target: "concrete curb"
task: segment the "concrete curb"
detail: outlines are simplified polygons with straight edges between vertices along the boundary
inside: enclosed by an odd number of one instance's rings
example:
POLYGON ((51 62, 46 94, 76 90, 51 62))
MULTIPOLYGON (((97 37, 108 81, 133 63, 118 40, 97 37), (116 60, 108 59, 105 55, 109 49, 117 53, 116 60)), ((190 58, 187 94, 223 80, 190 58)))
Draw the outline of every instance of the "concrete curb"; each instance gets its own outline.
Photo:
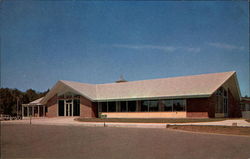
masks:
MULTIPOLYGON (((82 122, 75 120, 72 118, 66 120, 62 118, 61 119, 57 118, 56 120, 44 119, 33 119, 32 121, 32 125, 63 125, 67 126, 68 125, 73 126, 77 126, 96 127, 122 127, 141 128, 166 128, 168 124, 169 125, 183 125, 202 126, 233 126, 232 122, 233 123, 237 123, 237 126, 240 127, 250 127, 250 123, 245 122, 241 120, 230 120, 219 122, 215 122, 195 123, 135 123, 111 122, 82 122)), ((17 120, 15 121, 1 121, 2 124, 29 124, 29 120, 17 120)))

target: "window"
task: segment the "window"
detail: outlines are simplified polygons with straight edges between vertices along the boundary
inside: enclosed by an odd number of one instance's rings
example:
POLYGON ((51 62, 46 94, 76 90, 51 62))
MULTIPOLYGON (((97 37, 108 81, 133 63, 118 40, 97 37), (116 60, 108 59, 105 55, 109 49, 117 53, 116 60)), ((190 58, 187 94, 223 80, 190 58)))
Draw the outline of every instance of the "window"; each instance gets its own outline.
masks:
POLYGON ((223 103, 224 111, 224 113, 228 113, 228 94, 226 90, 224 89, 223 103))
POLYGON ((107 102, 102 102, 101 104, 101 108, 102 112, 107 112, 107 102))
POLYGON ((76 98, 73 102, 73 108, 74 112, 73 110, 73 116, 80 116, 80 100, 76 100, 76 98))
MULTIPOLYGON (((119 102, 104 102, 100 103, 101 111, 102 112, 136 112, 137 110, 137 102, 135 101, 121 101, 119 102)), ((162 104, 163 106, 161 111, 171 112, 174 111, 185 111, 186 109, 186 99, 177 99, 173 100, 167 99, 169 100, 162 100, 162 104)), ((139 102, 141 103, 140 108, 140 112, 159 112, 160 110, 160 104, 159 100, 146 100, 139 102)))
POLYGON ((186 101, 181 99, 182 100, 177 99, 179 100, 173 100, 173 111, 185 111, 186 103, 186 101))
POLYGON ((216 92, 217 98, 217 103, 215 108, 215 112, 218 113, 228 113, 228 92, 222 87, 216 92))
MULTIPOLYGON (((58 116, 80 116, 80 95, 75 94, 71 92, 63 92, 65 93, 61 93, 57 94, 58 98, 58 116)), ((47 109, 46 107, 45 109, 47 109)))
POLYGON ((127 102, 125 101, 121 101, 120 104, 121 108, 121 112, 127 112, 127 102))
POLYGON ((156 101, 150 101, 148 102, 149 106, 148 104, 149 110, 150 112, 154 112, 159 111, 159 105, 158 101, 154 100, 156 101))
POLYGON ((217 98, 217 104, 216 113, 223 113, 223 99, 221 95, 220 94, 217 98))
POLYGON ((224 104, 223 102, 224 109, 224 113, 228 113, 228 99, 224 97, 224 104))
POLYGON ((128 112, 135 112, 136 110, 136 101, 130 101, 126 102, 128 103, 128 112))
POLYGON ((159 101, 157 100, 152 100, 150 101, 142 101, 141 104, 141 112, 149 112, 147 111, 151 112, 154 112, 159 111, 159 101))
POLYGON ((108 112, 116 112, 116 102, 108 102, 108 112))
POLYGON ((148 110, 148 101, 142 101, 141 104, 141 112, 147 112, 148 110))
POLYGON ((162 102, 164 106, 164 111, 173 111, 173 100, 163 100, 162 102))
POLYGON ((58 115, 60 116, 64 116, 64 100, 59 100, 58 103, 59 108, 58 111, 58 115))

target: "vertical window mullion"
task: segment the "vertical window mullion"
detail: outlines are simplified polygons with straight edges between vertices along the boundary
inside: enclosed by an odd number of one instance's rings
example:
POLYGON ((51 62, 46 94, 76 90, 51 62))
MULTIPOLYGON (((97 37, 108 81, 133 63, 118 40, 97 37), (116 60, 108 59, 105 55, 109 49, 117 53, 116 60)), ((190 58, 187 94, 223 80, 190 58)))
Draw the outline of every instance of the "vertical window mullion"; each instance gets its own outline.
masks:
POLYGON ((186 99, 183 99, 184 103, 184 111, 187 111, 187 104, 186 99))
POLYGON ((149 111, 149 105, 150 101, 148 101, 147 103, 148 113, 149 111))
POLYGON ((107 103, 107 112, 109 112, 108 100, 107 103))
POLYGON ((171 100, 172 111, 173 113, 173 100, 171 100))
POLYGON ((124 112, 128 112, 128 101, 126 101, 126 111, 124 112))

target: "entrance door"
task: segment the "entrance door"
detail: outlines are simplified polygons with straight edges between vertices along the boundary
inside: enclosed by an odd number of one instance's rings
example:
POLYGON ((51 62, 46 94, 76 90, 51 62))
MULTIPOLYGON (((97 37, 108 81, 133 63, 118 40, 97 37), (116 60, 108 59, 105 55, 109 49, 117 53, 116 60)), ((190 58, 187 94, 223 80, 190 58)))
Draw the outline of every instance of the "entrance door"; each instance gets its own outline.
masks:
POLYGON ((73 98, 74 97, 70 98, 64 99, 59 99, 58 102, 58 116, 80 116, 80 98, 77 97, 73 98))
POLYGON ((72 116, 72 106, 73 106, 72 102, 68 103, 67 101, 65 104, 65 116, 72 116))

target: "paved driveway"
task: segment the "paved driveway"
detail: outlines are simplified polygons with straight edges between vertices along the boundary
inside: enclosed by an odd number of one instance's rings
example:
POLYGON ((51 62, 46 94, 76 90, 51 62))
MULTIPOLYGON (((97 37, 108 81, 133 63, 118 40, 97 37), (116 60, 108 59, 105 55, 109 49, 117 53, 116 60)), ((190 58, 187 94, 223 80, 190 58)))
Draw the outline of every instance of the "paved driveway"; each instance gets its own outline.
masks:
POLYGON ((94 127, 71 126, 39 125, 17 124, 3 124, 1 127, 1 150, 3 159, 14 158, 68 158, 72 159, 76 158, 97 159, 103 158, 104 159, 167 159, 219 159, 246 159, 250 158, 250 137, 202 134, 173 131, 167 129, 129 128, 94 127))

